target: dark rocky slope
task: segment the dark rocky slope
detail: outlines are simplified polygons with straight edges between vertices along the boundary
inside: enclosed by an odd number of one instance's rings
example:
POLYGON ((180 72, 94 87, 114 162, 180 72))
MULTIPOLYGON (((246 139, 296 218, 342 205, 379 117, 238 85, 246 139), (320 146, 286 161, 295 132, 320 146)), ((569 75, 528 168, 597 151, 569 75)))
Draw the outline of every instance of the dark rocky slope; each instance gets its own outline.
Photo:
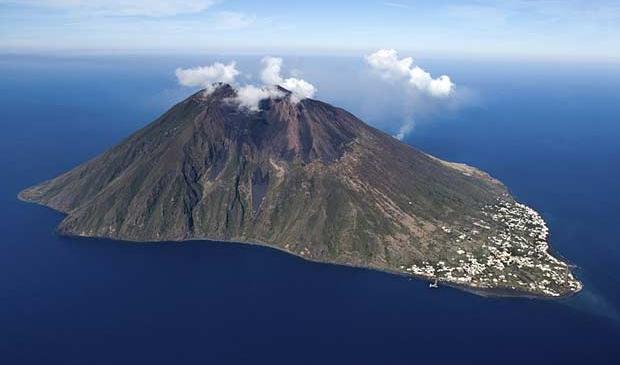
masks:
POLYGON ((374 268, 423 276, 478 289, 500 289, 507 292, 554 296, 577 292, 581 286, 573 277, 566 264, 552 257, 546 247, 546 227, 536 213, 516 203, 501 183, 478 170, 464 165, 445 162, 417 150, 367 125, 348 112, 316 100, 292 101, 290 95, 263 101, 260 112, 242 111, 234 101, 235 89, 222 84, 210 94, 196 93, 110 150, 62 175, 20 192, 20 198, 47 206, 68 214, 58 228, 61 234, 135 241, 171 241, 205 239, 262 243, 314 260, 374 268))

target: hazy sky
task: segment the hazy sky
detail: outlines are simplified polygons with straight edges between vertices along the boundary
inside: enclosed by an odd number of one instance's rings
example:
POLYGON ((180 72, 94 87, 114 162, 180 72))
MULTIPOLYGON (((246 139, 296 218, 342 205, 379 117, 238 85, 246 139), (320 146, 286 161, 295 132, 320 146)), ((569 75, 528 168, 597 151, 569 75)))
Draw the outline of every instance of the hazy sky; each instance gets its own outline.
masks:
POLYGON ((490 0, 486 1, 464 0, 460 1, 438 0, 351 1, 317 0, 310 1, 186 0, 0 0, 0 49, 7 51, 47 51, 68 50, 144 52, 150 51, 261 53, 344 53, 359 54, 380 48, 394 48, 404 52, 428 55, 450 55, 530 58, 614 60, 620 59, 620 0, 490 0))

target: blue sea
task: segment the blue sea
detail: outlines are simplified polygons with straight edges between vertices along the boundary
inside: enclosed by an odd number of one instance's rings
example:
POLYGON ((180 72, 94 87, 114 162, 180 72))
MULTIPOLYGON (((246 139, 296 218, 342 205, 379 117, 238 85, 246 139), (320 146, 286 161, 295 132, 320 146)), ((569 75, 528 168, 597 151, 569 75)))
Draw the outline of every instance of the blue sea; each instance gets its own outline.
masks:
POLYGON ((318 87, 318 98, 347 109, 378 128, 394 134, 400 125, 413 117, 417 125, 404 141, 442 158, 478 166, 504 182, 518 199, 540 211, 550 225, 552 249, 573 264, 586 289, 574 297, 560 300, 479 297, 453 288, 428 289, 428 283, 368 270, 313 263, 268 248, 216 242, 138 244, 104 240, 64 238, 53 233, 63 216, 49 209, 16 200, 19 190, 54 176, 106 150, 192 92, 177 85, 173 69, 233 59, 256 75, 257 58, 248 56, 97 56, 3 55, 0 60, 0 364, 528 364, 616 364, 620 362, 620 78, 620 65, 497 60, 419 59, 434 74, 447 72, 457 84, 458 100, 439 107, 421 99, 413 107, 396 87, 369 76, 360 57, 285 57, 289 69, 297 69, 318 87))

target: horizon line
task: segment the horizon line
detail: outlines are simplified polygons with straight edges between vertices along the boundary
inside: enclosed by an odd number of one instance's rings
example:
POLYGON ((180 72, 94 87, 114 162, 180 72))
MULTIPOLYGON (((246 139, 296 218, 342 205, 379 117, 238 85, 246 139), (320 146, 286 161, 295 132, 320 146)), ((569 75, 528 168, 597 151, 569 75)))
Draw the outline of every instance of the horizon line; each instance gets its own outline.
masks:
MULTIPOLYGON (((260 56, 271 55, 317 57, 359 57, 376 51, 370 48, 364 49, 325 49, 278 47, 266 49, 225 49, 227 48, 197 50, 165 48, 118 48, 114 49, 94 48, 12 48, 8 47, 0 50, 0 56, 40 56, 55 57, 114 56, 200 56, 205 55, 216 56, 260 56)), ((611 64, 620 64, 620 56, 609 55, 605 56, 577 57, 573 55, 559 54, 503 53, 491 53, 429 50, 399 48, 398 51, 403 54, 413 54, 417 58, 438 59, 499 61, 561 62, 565 64, 584 63, 611 64)))

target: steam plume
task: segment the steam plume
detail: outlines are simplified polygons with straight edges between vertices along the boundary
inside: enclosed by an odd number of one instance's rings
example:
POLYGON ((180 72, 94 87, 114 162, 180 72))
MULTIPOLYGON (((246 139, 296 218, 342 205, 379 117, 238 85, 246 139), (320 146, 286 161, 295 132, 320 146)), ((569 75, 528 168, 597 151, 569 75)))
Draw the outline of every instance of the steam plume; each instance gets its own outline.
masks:
POLYGON ((455 85, 447 75, 442 75, 437 78, 433 78, 432 75, 416 65, 411 57, 399 59, 397 51, 393 49, 382 49, 365 57, 367 62, 374 70, 379 72, 385 79, 403 79, 407 81, 409 85, 434 97, 446 97, 454 93, 455 85))

